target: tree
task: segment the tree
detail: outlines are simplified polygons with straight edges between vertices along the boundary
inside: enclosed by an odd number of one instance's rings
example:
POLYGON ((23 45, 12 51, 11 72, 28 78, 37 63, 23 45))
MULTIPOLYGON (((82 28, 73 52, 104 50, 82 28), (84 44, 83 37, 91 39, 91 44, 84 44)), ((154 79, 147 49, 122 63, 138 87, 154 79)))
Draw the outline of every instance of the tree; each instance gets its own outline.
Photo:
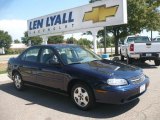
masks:
POLYGON ((12 41, 12 37, 8 34, 9 33, 2 30, 0 30, 0 48, 4 47, 5 49, 5 50, 10 48, 12 41))
POLYGON ((128 4, 127 3, 128 11, 128 24, 124 25, 119 25, 106 27, 107 34, 108 33, 113 33, 113 35, 115 39, 115 53, 117 56, 118 52, 118 42, 120 38, 125 37, 128 35, 139 33, 144 29, 151 30, 158 30, 160 25, 160 14, 158 9, 157 9, 160 5, 160 1, 158 0, 127 0, 128 4))
POLYGON ((89 40, 81 38, 81 40, 80 38, 77 42, 77 44, 85 47, 90 48, 92 47, 92 42, 89 40))
POLYGON ((159 13, 160 9, 157 8, 158 3, 160 7, 160 1, 154 0, 146 0, 147 4, 147 9, 148 23, 146 29, 149 31, 151 31, 151 40, 152 38, 152 30, 155 30, 160 31, 160 22, 159 24, 160 20, 160 11, 159 13))
MULTIPOLYGON (((107 33, 106 38, 106 47, 110 47, 112 43, 113 45, 114 43, 114 37, 112 36, 111 38, 107 33)), ((104 45, 104 38, 101 38, 100 40, 100 44, 103 45, 104 45)))
POLYGON ((48 44, 54 44, 63 43, 64 41, 64 36, 58 35, 60 36, 52 36, 48 38, 48 44))
POLYGON ((13 41, 15 42, 13 43, 19 43, 21 42, 17 39, 13 41))
POLYGON ((41 37, 38 36, 34 37, 30 37, 29 38, 28 33, 27 30, 24 34, 24 37, 20 38, 22 39, 22 43, 27 44, 25 45, 29 45, 29 41, 31 41, 31 45, 33 46, 34 45, 40 45, 42 42, 43 41, 41 37))
POLYGON ((68 37, 66 43, 69 44, 76 44, 77 42, 77 40, 75 38, 71 37, 69 39, 68 37))

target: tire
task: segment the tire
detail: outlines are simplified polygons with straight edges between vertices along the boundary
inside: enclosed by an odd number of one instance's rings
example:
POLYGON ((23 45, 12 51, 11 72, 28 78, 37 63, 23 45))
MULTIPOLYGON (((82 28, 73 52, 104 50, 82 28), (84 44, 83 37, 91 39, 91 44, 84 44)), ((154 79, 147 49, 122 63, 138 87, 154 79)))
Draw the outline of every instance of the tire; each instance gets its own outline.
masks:
POLYGON ((160 60, 154 60, 155 66, 159 66, 160 64, 160 60))
POLYGON ((121 54, 120 60, 123 61, 124 61, 124 57, 121 53, 121 49, 120 52, 120 56, 121 54))
POLYGON ((24 87, 23 81, 21 76, 17 71, 15 74, 14 72, 13 79, 15 88, 19 91, 23 89, 24 87))
POLYGON ((79 84, 75 84, 72 88, 71 93, 71 98, 74 104, 80 109, 85 111, 90 109, 93 108, 94 104, 95 104, 95 100, 92 90, 86 85, 82 83, 77 83, 79 84))
POLYGON ((121 61, 124 61, 124 57, 121 53, 121 61))
POLYGON ((140 61, 141 63, 145 63, 145 60, 141 59, 140 61))
POLYGON ((132 64, 133 63, 133 59, 128 57, 127 55, 127 64, 132 64))

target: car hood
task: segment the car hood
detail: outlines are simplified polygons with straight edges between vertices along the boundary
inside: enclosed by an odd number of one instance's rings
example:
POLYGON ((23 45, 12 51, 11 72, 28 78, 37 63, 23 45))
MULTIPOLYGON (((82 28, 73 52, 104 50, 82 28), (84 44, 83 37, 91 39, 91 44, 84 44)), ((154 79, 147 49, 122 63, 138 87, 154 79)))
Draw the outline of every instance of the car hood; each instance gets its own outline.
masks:
POLYGON ((98 61, 94 61, 86 63, 79 64, 75 64, 69 65, 73 68, 71 69, 77 70, 82 72, 82 71, 87 74, 91 74, 93 75, 100 76, 102 79, 102 76, 106 78, 116 78, 131 79, 129 78, 140 76, 142 73, 143 72, 142 69, 134 66, 129 65, 119 62, 107 60, 100 60, 98 61))

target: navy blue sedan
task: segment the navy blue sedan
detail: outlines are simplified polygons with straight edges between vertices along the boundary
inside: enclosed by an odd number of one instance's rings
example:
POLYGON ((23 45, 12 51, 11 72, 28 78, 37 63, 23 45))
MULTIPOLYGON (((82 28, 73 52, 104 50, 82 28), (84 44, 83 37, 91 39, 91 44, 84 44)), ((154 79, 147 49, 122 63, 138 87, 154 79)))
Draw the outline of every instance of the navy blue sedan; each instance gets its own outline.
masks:
POLYGON ((146 91, 149 84, 149 77, 145 76, 143 72, 140 68, 122 63, 116 61, 112 61, 103 59, 94 53, 80 46, 74 45, 67 45, 61 44, 63 45, 47 45, 35 46, 31 47, 26 50, 16 58, 11 58, 8 62, 8 74, 10 78, 14 81, 15 88, 18 90, 22 90, 25 85, 31 85, 40 87, 43 89, 50 89, 54 91, 59 92, 65 93, 69 95, 74 103, 77 107, 83 110, 89 109, 94 106, 95 102, 109 103, 114 104, 121 104, 129 102, 135 99, 141 95, 146 91))

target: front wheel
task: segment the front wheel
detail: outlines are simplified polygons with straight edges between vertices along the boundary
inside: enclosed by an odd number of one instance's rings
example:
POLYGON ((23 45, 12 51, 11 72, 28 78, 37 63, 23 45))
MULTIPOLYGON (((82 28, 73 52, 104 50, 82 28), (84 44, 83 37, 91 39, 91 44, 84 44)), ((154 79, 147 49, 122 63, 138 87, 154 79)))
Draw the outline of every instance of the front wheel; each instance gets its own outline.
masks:
POLYGON ((121 52, 121 49, 120 52, 120 56, 121 54, 120 59, 122 61, 124 61, 124 57, 121 52))
POLYGON ((121 61, 124 61, 124 57, 121 53, 121 59, 120 57, 121 61))
POLYGON ((80 84, 75 84, 72 89, 71 92, 71 96, 72 100, 77 107, 82 110, 87 110, 93 107, 95 102, 94 96, 91 89, 86 85, 81 83, 82 84, 78 83, 80 84))
POLYGON ((143 59, 140 60, 141 63, 145 63, 145 60, 143 59))
POLYGON ((160 64, 160 60, 154 60, 155 66, 159 66, 160 64))
POLYGON ((23 88, 23 82, 20 74, 16 72, 17 73, 14 73, 13 77, 14 85, 17 90, 22 90, 23 88))

